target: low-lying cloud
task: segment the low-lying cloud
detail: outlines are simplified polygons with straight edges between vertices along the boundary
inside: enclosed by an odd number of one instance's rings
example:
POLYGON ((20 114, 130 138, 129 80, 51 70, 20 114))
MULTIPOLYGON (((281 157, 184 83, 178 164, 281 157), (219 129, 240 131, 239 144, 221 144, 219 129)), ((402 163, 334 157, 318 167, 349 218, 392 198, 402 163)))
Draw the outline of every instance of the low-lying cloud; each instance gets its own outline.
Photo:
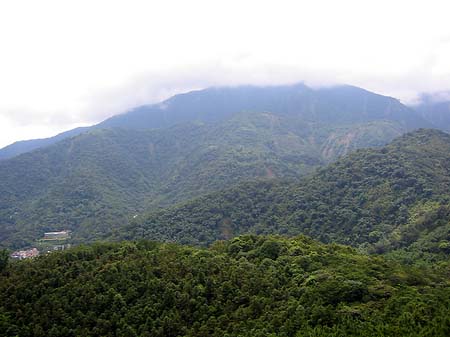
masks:
POLYGON ((176 93, 213 86, 229 86, 245 84, 264 85, 288 84, 302 81, 311 86, 326 86, 340 83, 355 85, 382 94, 399 98, 403 103, 414 104, 422 99, 421 93, 445 92, 450 90, 450 27, 448 23, 447 0, 395 2, 384 0, 373 2, 356 0, 336 1, 308 1, 288 0, 281 2, 228 0, 155 2, 135 0, 120 2, 103 1, 66 3, 57 0, 27 1, 25 7, 22 2, 6 1, 0 3, 0 38, 2 50, 0 61, 0 146, 19 139, 41 137, 80 125, 92 124, 136 106, 158 102, 176 93))
POLYGON ((2 114, 9 119, 12 128, 28 128, 34 125, 40 126, 41 132, 45 134, 45 130, 55 130, 55 133, 83 125, 92 125, 114 115, 126 112, 137 106, 161 102, 175 94, 215 86, 262 85, 279 85, 303 82, 312 87, 319 87, 340 84, 352 84, 385 95, 399 98, 403 103, 414 105, 425 100, 432 101, 450 100, 450 94, 447 90, 450 86, 450 76, 436 78, 426 67, 403 74, 388 75, 360 74, 347 73, 343 71, 303 69, 299 67, 275 65, 244 67, 216 63, 209 65, 201 65, 176 68, 169 71, 153 71, 144 73, 121 84, 93 90, 79 97, 76 103, 72 105, 68 104, 67 109, 39 110, 28 107, 17 107, 13 109, 3 110, 2 114))

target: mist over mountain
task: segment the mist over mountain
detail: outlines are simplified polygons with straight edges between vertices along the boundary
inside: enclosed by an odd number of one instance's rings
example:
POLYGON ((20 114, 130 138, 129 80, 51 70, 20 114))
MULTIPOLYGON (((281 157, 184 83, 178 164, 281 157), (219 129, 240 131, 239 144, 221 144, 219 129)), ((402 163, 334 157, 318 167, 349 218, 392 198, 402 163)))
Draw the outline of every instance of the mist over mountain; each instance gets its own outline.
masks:
POLYGON ((281 115, 297 117, 307 121, 334 123, 360 123, 383 119, 401 122, 409 130, 423 125, 424 121, 395 99, 375 94, 359 88, 350 86, 339 86, 327 88, 313 89, 303 84, 286 86, 274 86, 262 87, 250 86, 211 88, 175 96, 159 104, 141 107, 122 115, 115 116, 98 125, 102 127, 160 128, 188 121, 201 121, 206 122, 222 120, 234 113, 243 111, 258 112, 270 112, 281 115))
POLYGON ((93 128, 107 128, 116 127, 138 129, 147 129, 164 128, 188 122, 202 122, 209 123, 223 120, 238 112, 270 112, 278 115, 294 117, 310 122, 344 124, 361 123, 384 120, 395 122, 405 131, 420 127, 432 127, 433 125, 393 98, 375 94, 360 88, 349 86, 342 86, 314 89, 302 84, 295 85, 258 87, 254 86, 226 87, 212 88, 177 95, 161 103, 138 107, 126 113, 115 116, 89 128, 80 128, 63 133, 51 138, 18 142, 10 145, 0 150, 0 159, 4 159, 42 147, 47 146, 65 138, 71 137, 93 128))
POLYGON ((412 107, 420 116, 432 123, 439 128, 446 131, 450 131, 450 92, 441 92, 443 93, 429 94, 422 94, 420 103, 412 107))

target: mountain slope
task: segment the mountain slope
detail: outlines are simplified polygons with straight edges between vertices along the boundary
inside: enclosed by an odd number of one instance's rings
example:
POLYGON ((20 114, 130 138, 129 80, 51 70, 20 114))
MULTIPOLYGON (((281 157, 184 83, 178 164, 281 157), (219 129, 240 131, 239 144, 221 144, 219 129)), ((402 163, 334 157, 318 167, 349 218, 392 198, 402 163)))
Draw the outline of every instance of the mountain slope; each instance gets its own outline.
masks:
POLYGON ((184 243, 205 244, 244 233, 278 233, 292 235, 303 233, 327 242, 339 242, 362 247, 369 250, 380 252, 413 245, 428 236, 427 249, 439 254, 450 254, 446 244, 450 242, 450 135, 436 130, 421 129, 398 138, 387 146, 380 149, 369 149, 359 150, 297 183, 263 181, 243 184, 225 191, 212 194, 170 209, 158 211, 134 221, 132 233, 125 231, 125 237, 145 237, 160 240, 178 241, 184 243))
POLYGON ((42 236, 42 232, 64 228, 73 230, 76 238, 90 240, 108 236, 135 214, 157 207, 165 206, 210 192, 215 191, 246 180, 265 177, 298 178, 315 168, 359 147, 378 146, 403 133, 406 129, 399 122, 378 120, 362 123, 328 123, 305 120, 302 115, 249 112, 232 114, 228 119, 207 123, 200 122, 179 124, 171 127, 151 130, 134 129, 92 129, 72 138, 67 138, 54 145, 0 162, 0 245, 23 246, 42 236))
POLYGON ((209 124, 187 124, 159 130, 133 130, 119 129, 93 130, 42 149, 0 162, 0 244, 18 247, 25 245, 42 236, 43 232, 65 228, 73 231, 75 238, 91 240, 109 236, 137 213, 157 207, 166 206, 210 192, 220 190, 243 181, 259 178, 274 178, 279 177, 295 179, 307 173, 355 147, 377 145, 399 133, 397 127, 386 122, 336 127, 322 126, 268 113, 240 113, 225 121, 209 124))
POLYGON ((87 131, 83 129, 75 131, 82 133, 72 138, 67 138, 53 145, 0 162, 0 245, 22 246, 40 237, 45 230, 72 229, 77 239, 95 239, 108 236, 131 217, 142 211, 170 205, 250 179, 261 178, 296 178, 355 149, 362 147, 380 146, 424 121, 395 99, 374 94, 359 88, 347 86, 318 89, 312 89, 302 85, 295 86, 214 88, 176 96, 159 105, 155 105, 112 118, 87 131))
MULTIPOLYGON (((259 87, 251 86, 211 88, 177 95, 161 103, 138 107, 124 114, 118 115, 108 119, 90 128, 109 128, 114 127, 138 129, 144 129, 165 128, 180 124, 191 122, 199 122, 210 123, 224 120, 239 112, 269 112, 287 117, 297 118, 304 121, 337 125, 360 124, 376 121, 386 121, 397 124, 404 132, 420 127, 431 127, 430 123, 418 116, 414 111, 403 105, 396 99, 375 94, 360 88, 349 86, 338 86, 329 88, 313 89, 301 84, 295 85, 259 87)), ((62 139, 72 137, 86 129, 76 129, 61 134, 55 137, 42 140, 32 140, 13 144, 0 150, 0 159, 4 159, 39 148, 53 144, 62 139)))
POLYGON ((243 236, 227 242, 218 243, 207 250, 176 245, 147 242, 83 246, 63 252, 56 252, 34 260, 11 264, 0 276, 0 335, 5 336, 199 336, 278 336, 282 337, 307 336, 428 336, 441 337, 448 336, 450 299, 448 273, 428 268, 412 268, 378 257, 363 255, 348 247, 336 245, 323 245, 304 237, 292 238, 243 236))

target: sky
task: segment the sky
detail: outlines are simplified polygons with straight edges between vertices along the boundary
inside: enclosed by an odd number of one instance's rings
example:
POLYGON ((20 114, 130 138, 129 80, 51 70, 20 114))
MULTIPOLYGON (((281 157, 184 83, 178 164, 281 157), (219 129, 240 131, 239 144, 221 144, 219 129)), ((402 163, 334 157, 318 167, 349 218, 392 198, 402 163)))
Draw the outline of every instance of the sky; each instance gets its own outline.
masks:
POLYGON ((314 86, 324 86, 342 83, 355 85, 382 94, 396 97, 407 103, 415 103, 423 92, 439 92, 442 98, 450 88, 450 5, 447 1, 427 0, 328 1, 240 0, 174 1, 54 0, 1 0, 0 5, 0 148, 17 140, 48 137, 77 126, 93 124, 138 105, 157 102, 177 93, 212 86, 248 84, 265 85, 301 82, 314 86))

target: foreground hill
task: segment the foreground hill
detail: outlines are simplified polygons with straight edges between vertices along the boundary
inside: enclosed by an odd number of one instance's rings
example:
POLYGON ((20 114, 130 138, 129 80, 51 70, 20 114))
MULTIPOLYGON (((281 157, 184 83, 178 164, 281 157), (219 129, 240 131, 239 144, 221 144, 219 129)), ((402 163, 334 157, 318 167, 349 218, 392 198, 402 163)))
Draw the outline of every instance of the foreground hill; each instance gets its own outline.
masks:
POLYGON ((358 150, 299 182, 260 181, 245 184, 191 201, 179 206, 155 212, 134 222, 131 233, 128 229, 121 234, 125 237, 141 237, 197 244, 205 244, 244 233, 277 233, 289 235, 306 234, 326 242, 338 242, 362 247, 371 251, 384 252, 389 250, 414 246, 424 251, 448 256, 450 243, 450 134, 435 130, 422 129, 402 136, 383 148, 358 150))
POLYGON ((384 336, 449 336, 450 298, 448 274, 427 268, 409 268, 382 258, 363 255, 348 247, 320 244, 305 237, 294 238, 243 236, 227 242, 220 242, 206 250, 170 244, 147 242, 87 246, 9 265, 0 275, 0 335, 5 336, 165 336, 384 336))
POLYGON ((115 116, 89 128, 74 129, 51 138, 18 142, 4 148, 0 150, 0 159, 10 158, 16 155, 53 144, 63 139, 72 137, 90 129, 101 129, 114 127, 134 129, 159 129, 192 122, 212 123, 229 119, 232 115, 242 112, 270 112, 280 116, 295 118, 307 122, 323 123, 334 125, 361 124, 377 121, 388 121, 396 125, 399 130, 399 134, 419 127, 431 127, 432 125, 409 108, 403 105, 394 98, 378 95, 360 88, 349 86, 339 86, 327 88, 313 89, 303 84, 293 85, 260 87, 252 86, 210 88, 178 95, 160 103, 138 107, 126 113, 115 116))

